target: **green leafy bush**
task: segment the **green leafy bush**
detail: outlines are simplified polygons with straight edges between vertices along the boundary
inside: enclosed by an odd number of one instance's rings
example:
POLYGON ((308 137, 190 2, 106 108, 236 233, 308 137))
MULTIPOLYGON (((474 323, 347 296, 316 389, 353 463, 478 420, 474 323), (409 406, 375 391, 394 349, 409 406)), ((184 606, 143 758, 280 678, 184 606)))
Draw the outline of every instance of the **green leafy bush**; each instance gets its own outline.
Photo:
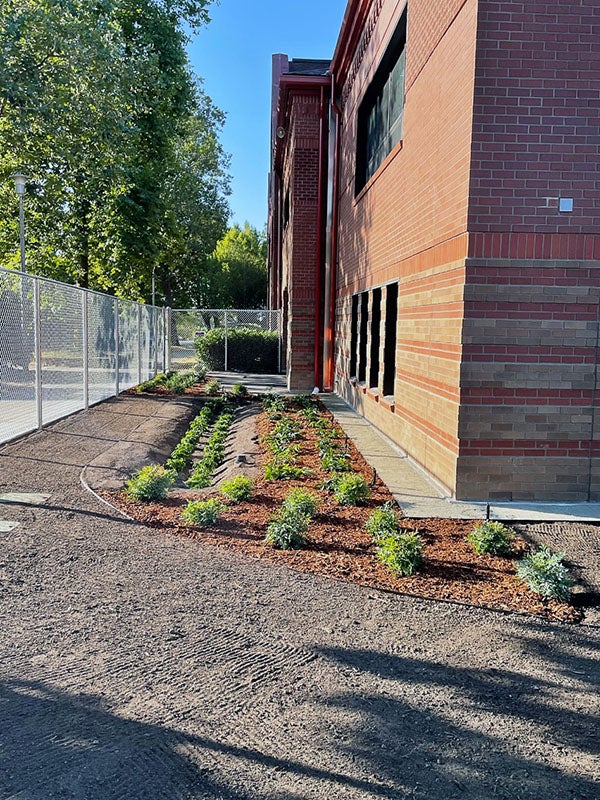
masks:
POLYGON ((265 479, 270 480, 299 480, 307 477, 312 474, 310 469, 297 466, 293 464, 282 462, 275 459, 267 463, 265 467, 265 479))
POLYGON ((237 383, 232 386, 231 391, 232 394, 237 397, 247 397, 249 393, 248 388, 242 383, 237 383))
MULTIPOLYGON (((276 373, 278 369, 278 347, 279 337, 277 331, 263 331, 259 329, 246 326, 229 328, 227 334, 228 369, 233 371, 265 373, 276 373)), ((223 370, 225 366, 225 328, 216 328, 207 332, 205 336, 195 339, 196 354, 200 365, 207 370, 223 370)))
POLYGON ((224 508, 224 505, 216 499, 207 499, 209 500, 189 501, 182 513, 182 517, 187 524, 209 526, 215 524, 224 508))
POLYGON ((476 525, 471 533, 468 534, 467 539, 476 554, 488 554, 502 556, 507 556, 513 553, 513 544, 515 532, 512 528, 506 526, 501 522, 486 520, 476 525))
POLYGON ((223 495, 234 502, 240 502, 249 499, 253 493, 253 481, 247 476, 239 475, 221 484, 221 491, 223 495))
POLYGON ((377 549, 377 558, 396 574, 400 576, 408 576, 414 574, 422 562, 423 539, 416 533, 411 531, 401 530, 380 539, 377 549))
POLYGON ((283 502, 283 509, 293 509, 310 518, 315 515, 319 507, 319 498, 311 492, 301 488, 297 488, 290 491, 283 502))
POLYGON ((570 599, 572 582, 569 577, 567 567, 562 563, 565 553, 553 553, 545 546, 534 553, 528 555, 517 564, 517 574, 528 586, 534 592, 543 596, 566 601, 570 599))
POLYGON ((168 489, 174 481, 175 477, 174 473, 161 465, 154 464, 143 467, 128 480, 126 486, 126 494, 130 497, 135 499, 147 501, 163 499, 167 496, 168 489))
POLYGON ((307 540, 306 534, 309 526, 309 518, 303 514, 296 508, 282 507, 276 516, 272 519, 267 528, 266 541, 275 547, 281 549, 298 549, 304 546, 307 540))
POLYGON ((205 393, 210 396, 218 396, 221 392, 221 386, 218 380, 214 379, 210 379, 205 386, 205 393))
POLYGON ((349 506, 356 506, 365 502, 370 497, 370 489, 368 484, 362 475, 350 474, 345 474, 336 477, 333 484, 334 495, 338 503, 349 506))
POLYGON ((153 378, 138 385, 135 390, 139 393, 151 391, 158 387, 163 387, 175 393, 182 393, 188 388, 196 384, 204 376, 196 371, 181 373, 174 372, 160 373, 153 378))
POLYGON ((371 513, 365 524, 365 528, 375 541, 379 541, 396 534, 400 529, 400 523, 398 519, 396 506, 393 502, 388 501, 371 513))

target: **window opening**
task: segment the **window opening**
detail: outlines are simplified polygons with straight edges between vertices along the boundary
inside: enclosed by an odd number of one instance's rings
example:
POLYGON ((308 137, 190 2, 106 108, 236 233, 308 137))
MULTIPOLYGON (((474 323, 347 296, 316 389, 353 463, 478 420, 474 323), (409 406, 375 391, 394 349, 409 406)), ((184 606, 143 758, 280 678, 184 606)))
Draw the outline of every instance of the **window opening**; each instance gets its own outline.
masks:
POLYGON ((381 302, 382 298, 382 292, 381 287, 373 290, 372 300, 370 354, 369 386, 373 388, 377 388, 379 383, 380 349, 381 302))
POLYGON ((398 311, 398 284, 395 283, 387 286, 386 292, 385 311, 384 367, 383 384, 383 394, 386 396, 394 396, 395 392, 396 364, 397 331, 398 311))

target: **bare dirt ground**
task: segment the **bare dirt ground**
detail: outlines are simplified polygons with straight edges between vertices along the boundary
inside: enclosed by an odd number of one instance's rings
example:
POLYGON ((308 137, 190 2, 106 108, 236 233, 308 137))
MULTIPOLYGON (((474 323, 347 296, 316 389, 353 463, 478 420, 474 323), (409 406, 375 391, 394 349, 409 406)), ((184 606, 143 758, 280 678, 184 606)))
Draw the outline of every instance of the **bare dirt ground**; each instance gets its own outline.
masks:
POLYGON ((21 522, 11 533, 0 533, 0 799, 5 800, 125 800, 195 798, 299 800, 303 798, 563 798, 594 800, 600 795, 598 718, 600 630, 596 624, 568 626, 532 618, 407 598, 300 572, 153 531, 123 519, 84 490, 79 477, 104 475, 119 483, 124 458, 130 458, 132 468, 168 452, 192 414, 189 400, 120 397, 0 449, 0 490, 49 493, 46 505, 0 505, 0 518, 21 522))

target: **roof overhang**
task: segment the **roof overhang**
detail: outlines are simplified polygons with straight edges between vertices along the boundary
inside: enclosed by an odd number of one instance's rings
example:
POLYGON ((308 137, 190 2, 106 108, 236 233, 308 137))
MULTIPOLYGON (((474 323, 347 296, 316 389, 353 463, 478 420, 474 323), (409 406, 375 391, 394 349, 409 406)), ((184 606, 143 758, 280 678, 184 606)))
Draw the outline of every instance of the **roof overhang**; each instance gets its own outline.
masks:
POLYGON ((342 23, 334 55, 332 60, 331 71, 337 76, 344 76, 348 70, 364 29, 365 25, 373 0, 349 0, 342 23))
POLYGON ((283 152, 286 143, 285 136, 280 138, 277 134, 278 130, 287 131, 289 118, 289 99, 294 94, 311 94, 320 93, 321 88, 330 88, 331 80, 330 76, 316 76, 292 74, 286 74, 281 75, 279 83, 279 92, 275 138, 273 145, 274 149, 274 162, 276 167, 280 166, 283 152))

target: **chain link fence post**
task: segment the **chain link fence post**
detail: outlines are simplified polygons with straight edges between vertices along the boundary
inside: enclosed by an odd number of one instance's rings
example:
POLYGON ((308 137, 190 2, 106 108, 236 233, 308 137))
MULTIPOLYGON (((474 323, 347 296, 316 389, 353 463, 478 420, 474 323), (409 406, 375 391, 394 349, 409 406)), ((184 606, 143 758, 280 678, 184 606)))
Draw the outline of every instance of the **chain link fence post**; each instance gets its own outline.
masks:
POLYGON ((82 293, 82 336, 83 362, 83 382, 84 404, 84 409, 88 410, 89 404, 89 333, 88 310, 88 293, 85 289, 82 293))
MULTIPOLYGON (((41 430, 43 423, 42 386, 42 353, 41 330, 40 295, 39 279, 33 277, 34 332, 35 370, 35 390, 36 412, 37 427, 41 430)), ((23 282, 24 277, 20 278, 23 282)))
POLYGON ((118 298, 115 297, 114 324, 115 346, 115 397, 119 395, 120 376, 119 351, 120 353, 119 336, 119 305, 118 298))
POLYGON ((137 384, 139 385, 142 381, 142 309, 139 303, 137 305, 137 384))
POLYGON ((227 311, 225 311, 224 316, 224 371, 227 372, 228 370, 228 324, 227 311))

